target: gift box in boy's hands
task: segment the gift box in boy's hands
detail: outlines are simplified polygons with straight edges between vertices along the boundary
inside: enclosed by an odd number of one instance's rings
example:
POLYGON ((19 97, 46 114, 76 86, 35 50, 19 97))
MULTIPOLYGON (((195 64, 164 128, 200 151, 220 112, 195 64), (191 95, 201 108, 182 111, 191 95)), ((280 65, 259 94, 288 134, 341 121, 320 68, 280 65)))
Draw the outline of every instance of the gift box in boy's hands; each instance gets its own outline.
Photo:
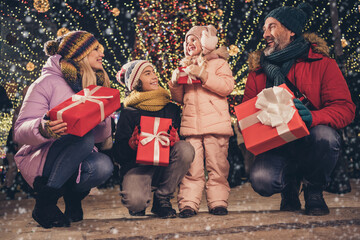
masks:
POLYGON ((169 158, 170 144, 169 135, 167 132, 172 124, 172 119, 155 117, 141 116, 140 123, 140 128, 141 130, 139 142, 137 150, 136 163, 152 165, 159 166, 168 166, 169 162, 169 158))
POLYGON ((110 88, 93 85, 90 85, 49 111, 50 119, 52 121, 60 119, 67 123, 67 133, 82 137, 96 126, 107 117, 115 111, 120 108, 120 95, 119 90, 110 88))
POLYGON ((177 81, 178 84, 201 84, 201 80, 193 76, 189 75, 184 71, 185 67, 179 67, 179 77, 177 81))
POLYGON ((294 96, 284 83, 278 87, 268 88, 259 93, 256 97, 234 107, 235 111, 244 140, 246 148, 255 155, 262 153, 308 135, 310 134, 293 103, 294 96))

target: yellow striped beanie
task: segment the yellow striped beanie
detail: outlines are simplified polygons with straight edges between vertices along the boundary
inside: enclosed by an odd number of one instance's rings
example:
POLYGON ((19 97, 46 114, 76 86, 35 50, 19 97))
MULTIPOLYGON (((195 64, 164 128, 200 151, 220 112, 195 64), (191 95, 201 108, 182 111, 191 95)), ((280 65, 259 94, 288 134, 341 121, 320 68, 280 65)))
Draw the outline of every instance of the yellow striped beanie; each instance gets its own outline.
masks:
POLYGON ((51 56, 57 54, 61 55, 62 57, 60 61, 60 67, 66 81, 71 84, 75 84, 77 82, 81 79, 79 66, 78 62, 84 58, 92 51, 97 48, 100 44, 94 36, 94 35, 88 32, 84 31, 72 31, 55 40, 51 40, 45 43, 44 50, 47 56, 51 56))

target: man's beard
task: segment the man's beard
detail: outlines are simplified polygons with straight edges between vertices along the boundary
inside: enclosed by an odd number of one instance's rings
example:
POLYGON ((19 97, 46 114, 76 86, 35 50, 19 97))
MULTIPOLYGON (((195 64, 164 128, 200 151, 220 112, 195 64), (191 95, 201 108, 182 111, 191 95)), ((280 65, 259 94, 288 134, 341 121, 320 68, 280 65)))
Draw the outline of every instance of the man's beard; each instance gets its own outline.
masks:
POLYGON ((282 49, 279 49, 280 44, 277 38, 274 38, 273 41, 274 45, 271 47, 267 46, 264 51, 264 55, 267 56, 268 56, 274 52, 282 49))
POLYGON ((274 43, 273 47, 271 47, 267 46, 264 51, 264 55, 267 56, 268 56, 274 52, 279 51, 287 47, 288 43, 284 44, 284 40, 281 44, 281 40, 280 42, 279 38, 274 38, 273 41, 274 43))

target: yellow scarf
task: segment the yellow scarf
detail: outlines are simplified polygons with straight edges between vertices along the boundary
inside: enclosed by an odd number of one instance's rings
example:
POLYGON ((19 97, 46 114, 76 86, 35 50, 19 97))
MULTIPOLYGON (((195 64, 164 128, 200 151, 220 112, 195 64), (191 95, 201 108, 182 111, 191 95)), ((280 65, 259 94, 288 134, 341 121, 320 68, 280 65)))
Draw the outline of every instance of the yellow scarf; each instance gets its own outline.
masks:
POLYGON ((140 92, 135 90, 131 92, 129 96, 125 98, 124 102, 124 106, 126 107, 130 106, 139 109, 149 111, 158 111, 162 109, 166 104, 170 102, 170 95, 168 91, 161 87, 157 90, 142 92, 140 92))

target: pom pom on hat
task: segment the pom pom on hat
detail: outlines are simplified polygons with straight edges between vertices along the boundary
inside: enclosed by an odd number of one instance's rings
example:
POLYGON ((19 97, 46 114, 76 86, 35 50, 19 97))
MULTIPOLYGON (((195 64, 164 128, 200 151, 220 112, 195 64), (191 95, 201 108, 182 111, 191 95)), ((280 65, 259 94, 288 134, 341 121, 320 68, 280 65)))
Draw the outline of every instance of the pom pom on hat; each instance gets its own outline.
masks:
POLYGON ((301 35, 303 29, 308 19, 311 17, 312 13, 312 8, 310 4, 304 2, 304 3, 299 4, 297 8, 293 7, 285 6, 277 8, 271 11, 265 18, 265 20, 270 17, 272 17, 276 19, 288 29, 293 32, 298 36, 301 35))
POLYGON ((58 50, 59 46, 59 42, 54 40, 49 40, 51 41, 47 41, 44 46, 44 51, 47 56, 52 56, 56 54, 58 50))
POLYGON ((136 86, 140 78, 140 76, 144 69, 149 66, 154 67, 151 63, 145 60, 136 60, 129 62, 122 66, 121 70, 117 73, 116 78, 119 83, 123 84, 127 87, 129 91, 132 91, 134 86, 136 86))
POLYGON ((124 68, 125 67, 121 68, 121 70, 117 72, 116 76, 116 80, 122 85, 125 86, 124 77, 125 77, 125 73, 126 69, 124 68))
POLYGON ((301 3, 296 7, 299 9, 305 12, 305 13, 307 17, 307 19, 310 19, 311 15, 312 17, 313 10, 312 6, 309 4, 305 2, 301 3))

